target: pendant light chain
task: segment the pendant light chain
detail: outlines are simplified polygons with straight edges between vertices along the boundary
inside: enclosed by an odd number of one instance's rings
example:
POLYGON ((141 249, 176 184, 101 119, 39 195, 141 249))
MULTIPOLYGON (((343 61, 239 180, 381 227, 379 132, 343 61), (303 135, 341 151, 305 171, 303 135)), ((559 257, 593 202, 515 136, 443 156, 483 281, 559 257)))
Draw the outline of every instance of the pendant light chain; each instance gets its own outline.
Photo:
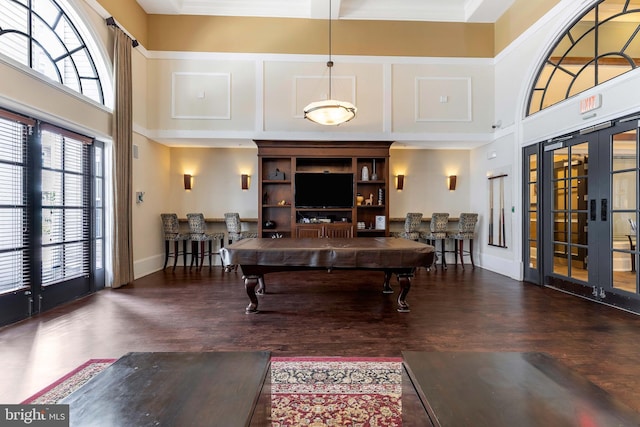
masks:
POLYGON ((329 95, 328 99, 332 99, 332 66, 333 68, 332 54, 332 7, 331 9, 332 4, 332 0, 329 0, 329 61, 327 62, 327 66, 329 69, 329 95))
POLYGON ((329 69, 329 97, 326 99, 309 103, 304 109, 304 118, 316 123, 324 125, 338 125, 350 121, 355 117, 357 109, 352 103, 333 99, 332 94, 332 66, 333 68, 332 53, 332 0, 329 0, 329 56, 327 66, 329 69))

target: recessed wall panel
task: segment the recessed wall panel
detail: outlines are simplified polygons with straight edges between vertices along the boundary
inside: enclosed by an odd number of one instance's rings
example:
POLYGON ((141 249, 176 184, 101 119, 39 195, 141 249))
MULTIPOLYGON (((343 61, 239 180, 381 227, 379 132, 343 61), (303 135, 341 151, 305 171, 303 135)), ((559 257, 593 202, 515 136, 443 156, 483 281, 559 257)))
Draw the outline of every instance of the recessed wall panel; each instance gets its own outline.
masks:
POLYGON ((172 76, 172 119, 206 119, 227 120, 231 118, 230 106, 231 102, 230 95, 230 86, 231 76, 227 73, 206 73, 184 72, 174 72, 172 76))
POLYGON ((492 64, 481 61, 473 63, 458 63, 454 61, 449 63, 445 62, 428 64, 393 64, 391 89, 392 105, 392 131, 402 133, 434 133, 483 134, 493 131, 491 126, 495 122, 493 93, 495 84, 492 64))
POLYGON ((429 122, 433 121, 444 122, 467 122, 472 120, 472 103, 471 82, 471 78, 450 78, 428 77, 417 77, 415 84, 415 104, 416 106, 415 117, 416 122, 429 122))
POLYGON ((383 68, 380 64, 336 62, 332 72, 331 98, 353 103, 357 108, 357 113, 354 119, 339 126, 324 126, 304 119, 304 108, 311 102, 329 99, 329 76, 328 69, 324 61, 310 62, 266 61, 264 65, 264 105, 262 110, 264 115, 264 132, 310 132, 331 133, 380 132, 383 128, 383 68))

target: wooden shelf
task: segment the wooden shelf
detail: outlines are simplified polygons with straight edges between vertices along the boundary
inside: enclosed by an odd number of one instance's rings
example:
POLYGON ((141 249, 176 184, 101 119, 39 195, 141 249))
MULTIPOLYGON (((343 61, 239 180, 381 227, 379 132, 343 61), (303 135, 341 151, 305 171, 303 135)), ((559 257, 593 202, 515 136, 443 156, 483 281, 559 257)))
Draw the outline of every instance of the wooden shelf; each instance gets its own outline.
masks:
POLYGON ((345 221, 352 224, 354 234, 361 236, 389 236, 389 207, 387 202, 389 195, 389 148, 392 142, 386 141, 288 141, 254 140, 258 147, 259 167, 258 175, 259 181, 258 203, 259 208, 258 228, 260 237, 271 237, 275 232, 287 236, 296 236, 299 217, 309 218, 313 216, 335 218, 335 222, 341 223, 345 221), (346 208, 298 208, 294 206, 295 183, 294 174, 311 172, 348 173, 353 174, 354 196, 353 206, 346 208), (376 216, 385 216, 385 230, 356 230, 357 223, 375 224, 376 216), (378 179, 362 181, 362 170, 366 166, 372 175, 374 159, 378 179), (356 205, 355 194, 360 194, 367 199, 373 193, 373 205, 356 205), (275 222, 277 229, 267 229, 262 226, 268 220, 275 222), (284 179, 269 179, 277 171, 284 174, 284 179), (286 200, 286 205, 272 203, 286 200), (384 200, 384 204, 378 204, 379 197, 384 200))

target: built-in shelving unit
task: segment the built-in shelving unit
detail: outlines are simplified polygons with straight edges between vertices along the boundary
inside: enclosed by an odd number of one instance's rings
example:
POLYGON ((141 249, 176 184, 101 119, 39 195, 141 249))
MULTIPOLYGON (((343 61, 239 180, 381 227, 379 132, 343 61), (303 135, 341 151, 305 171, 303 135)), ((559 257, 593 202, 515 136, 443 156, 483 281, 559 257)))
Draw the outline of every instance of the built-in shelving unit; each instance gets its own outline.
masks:
POLYGON ((316 221, 320 230, 317 235, 325 237, 328 223, 353 224, 353 236, 389 236, 389 208, 388 204, 389 178, 389 148, 392 142, 384 141, 361 142, 335 141, 288 141, 256 140, 259 160, 259 211, 258 228, 260 237, 293 237, 312 234, 308 231, 316 221), (296 208, 295 203, 295 173, 317 173, 330 173, 353 174, 353 199, 351 207, 337 208, 296 208), (306 233, 298 233, 297 227, 304 227, 306 233), (368 177, 362 175, 365 167, 368 171, 368 177), (364 200, 359 204, 359 194, 364 200))

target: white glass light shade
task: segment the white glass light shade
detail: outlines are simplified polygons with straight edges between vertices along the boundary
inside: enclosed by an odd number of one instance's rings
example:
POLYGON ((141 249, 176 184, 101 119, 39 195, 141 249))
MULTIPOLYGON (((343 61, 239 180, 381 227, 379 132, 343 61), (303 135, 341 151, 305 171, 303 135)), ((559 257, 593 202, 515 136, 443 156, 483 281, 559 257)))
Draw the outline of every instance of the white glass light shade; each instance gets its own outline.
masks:
POLYGON ((319 124, 326 125, 338 125, 352 120, 355 116, 357 109, 354 105, 348 102, 329 99, 321 101, 313 102, 306 106, 304 110, 304 118, 319 124))

